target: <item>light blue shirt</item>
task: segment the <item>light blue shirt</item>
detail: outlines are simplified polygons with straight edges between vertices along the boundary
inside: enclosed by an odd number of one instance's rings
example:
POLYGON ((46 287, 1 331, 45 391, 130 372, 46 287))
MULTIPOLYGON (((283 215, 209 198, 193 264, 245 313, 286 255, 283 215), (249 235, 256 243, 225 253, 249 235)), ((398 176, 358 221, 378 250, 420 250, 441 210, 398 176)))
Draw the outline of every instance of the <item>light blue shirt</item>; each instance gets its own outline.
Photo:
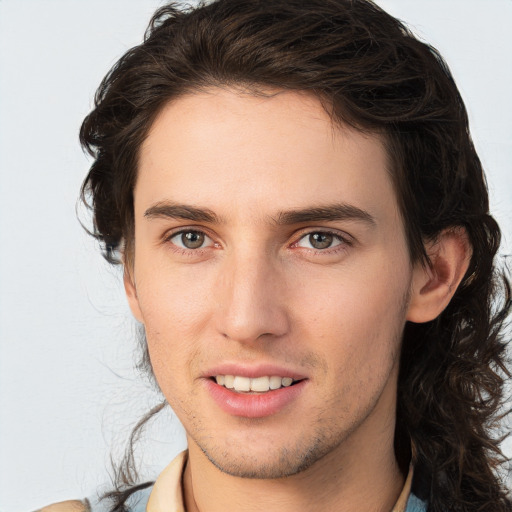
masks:
MULTIPOLYGON (((148 487, 148 488, 138 491, 131 495, 127 501, 127 507, 130 512, 145 512, 147 503, 153 486, 148 487)), ((411 494, 408 499, 405 512, 427 512, 427 504, 418 498, 413 494, 411 494)), ((109 504, 107 500, 100 501, 96 500, 89 500, 90 512, 108 512, 109 504)), ((170 510, 167 512, 176 512, 170 510)))

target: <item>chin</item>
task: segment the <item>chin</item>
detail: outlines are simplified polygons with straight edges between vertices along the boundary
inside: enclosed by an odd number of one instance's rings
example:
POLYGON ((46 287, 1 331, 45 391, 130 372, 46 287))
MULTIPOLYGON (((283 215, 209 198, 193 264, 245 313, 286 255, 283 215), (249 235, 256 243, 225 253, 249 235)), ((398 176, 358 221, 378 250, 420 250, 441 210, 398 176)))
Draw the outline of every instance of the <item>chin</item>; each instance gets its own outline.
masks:
POLYGON ((256 479, 278 479, 292 476, 307 470, 314 464, 335 448, 324 439, 316 438, 314 442, 308 447, 300 443, 296 446, 292 447, 270 448, 262 446, 260 452, 256 453, 252 450, 243 450, 235 446, 225 448, 217 447, 211 449, 200 447, 203 452, 210 462, 222 472, 239 478, 256 479))

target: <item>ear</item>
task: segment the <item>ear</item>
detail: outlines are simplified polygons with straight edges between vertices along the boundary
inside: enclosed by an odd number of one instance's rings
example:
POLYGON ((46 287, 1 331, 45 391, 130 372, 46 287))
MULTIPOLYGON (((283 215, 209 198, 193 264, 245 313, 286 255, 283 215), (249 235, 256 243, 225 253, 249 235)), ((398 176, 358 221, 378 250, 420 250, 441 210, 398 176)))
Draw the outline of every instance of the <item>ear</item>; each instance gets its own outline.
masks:
POLYGON ((412 322, 421 323, 430 321, 438 317, 447 306, 455 293, 468 268, 472 251, 465 228, 460 227, 445 230, 432 242, 427 243, 426 248, 431 264, 427 266, 417 262, 413 272, 413 279, 412 290, 406 319, 412 322))
POLYGON ((131 311, 134 316, 140 323, 144 323, 143 320, 143 316, 140 307, 133 275, 133 270, 130 270, 125 263, 124 268, 123 280, 125 291, 131 311))

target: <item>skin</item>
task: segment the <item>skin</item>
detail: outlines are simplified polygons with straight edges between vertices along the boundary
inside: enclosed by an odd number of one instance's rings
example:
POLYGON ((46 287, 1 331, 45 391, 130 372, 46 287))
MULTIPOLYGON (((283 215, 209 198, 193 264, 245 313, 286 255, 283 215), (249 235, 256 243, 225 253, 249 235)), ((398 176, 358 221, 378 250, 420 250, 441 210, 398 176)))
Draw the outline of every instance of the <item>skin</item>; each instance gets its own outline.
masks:
POLYGON ((448 302, 464 270, 467 248, 458 234, 445 234, 435 249, 432 269, 411 263, 384 147, 378 136, 361 133, 346 126, 334 126, 317 99, 297 92, 278 92, 268 97, 257 97, 235 90, 212 89, 183 97, 168 104, 157 117, 139 154, 139 173, 134 192, 135 232, 133 266, 125 268, 125 285, 132 312, 145 327, 152 366, 162 392, 186 429, 189 447, 189 460, 184 477, 187 511, 248 510, 297 510, 390 511, 405 481, 398 468, 393 451, 398 365, 401 337, 406 320, 423 321, 436 317, 448 302), (243 418, 226 413, 212 399, 205 384, 210 368, 225 362, 246 365, 274 363, 306 377, 300 396, 269 417, 243 418), (310 210, 343 204, 351 215, 327 219, 315 218, 310 210), (187 218, 176 217, 176 205, 187 205, 216 216, 187 218), (204 243, 194 250, 183 245, 182 233, 204 234, 204 243), (331 247, 313 247, 311 235, 332 236, 331 247), (288 214, 299 210, 311 212, 307 219, 288 214))

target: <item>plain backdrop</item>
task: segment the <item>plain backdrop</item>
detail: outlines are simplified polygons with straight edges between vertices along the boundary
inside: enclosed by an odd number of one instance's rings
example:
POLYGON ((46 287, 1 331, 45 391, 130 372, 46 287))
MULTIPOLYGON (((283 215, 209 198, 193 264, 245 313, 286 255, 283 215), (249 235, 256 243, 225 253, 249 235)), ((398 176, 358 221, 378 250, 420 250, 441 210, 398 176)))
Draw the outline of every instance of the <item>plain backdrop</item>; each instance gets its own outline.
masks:
MULTIPOLYGON (((132 366, 137 352, 135 328, 124 299, 119 270, 110 268, 100 257, 97 245, 80 227, 75 210, 79 187, 90 163, 79 147, 77 137, 79 125, 91 106, 95 88, 117 58, 140 41, 151 14, 161 2, 154 0, 0 0, 0 421, 0 512, 26 512, 52 502, 81 497, 108 487, 110 456, 118 457, 131 426, 158 398, 148 381, 138 377, 132 366)), ((512 231, 512 96, 512 0, 380 0, 379 4, 408 23, 419 36, 436 46, 446 58, 468 106, 474 140, 488 174, 493 212, 502 226, 506 240, 502 253, 511 253, 512 231)), ((144 476, 153 477, 186 444, 178 421, 167 413, 150 428, 137 453, 144 458, 144 476)))

